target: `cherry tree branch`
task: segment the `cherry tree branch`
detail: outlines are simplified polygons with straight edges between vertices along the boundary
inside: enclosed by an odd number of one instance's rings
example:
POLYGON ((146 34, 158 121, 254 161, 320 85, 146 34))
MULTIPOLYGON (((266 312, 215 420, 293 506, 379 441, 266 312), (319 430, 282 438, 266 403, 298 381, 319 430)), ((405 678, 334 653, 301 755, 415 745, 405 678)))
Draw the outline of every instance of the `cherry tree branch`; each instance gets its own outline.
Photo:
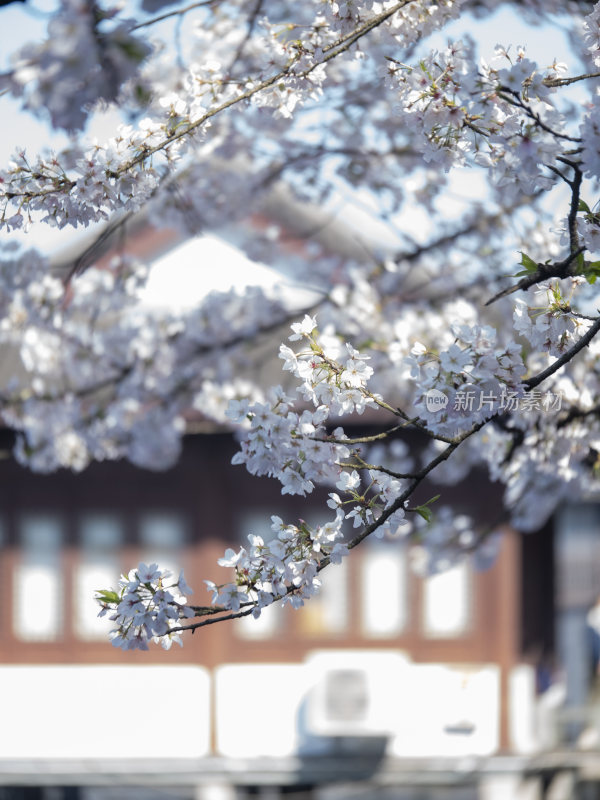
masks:
POLYGON ((593 72, 567 78, 545 79, 544 82, 545 86, 556 88, 571 85, 580 81, 597 78, 600 77, 600 72, 593 72))
POLYGON ((528 104, 523 101, 518 91, 510 89, 509 87, 501 86, 498 95, 507 102, 523 110, 529 118, 533 120, 538 127, 556 138, 577 143, 581 143, 581 137, 573 137, 554 130, 541 119, 540 115, 533 110, 528 104))
POLYGON ((562 260, 551 264, 537 264, 538 269, 533 273, 522 278, 518 283, 499 292, 487 301, 484 305, 488 306, 500 299, 511 294, 521 290, 525 291, 534 285, 542 281, 552 278, 557 278, 562 279, 573 274, 572 267, 577 261, 578 256, 585 251, 585 247, 579 247, 562 260))
MULTIPOLYGON (((348 468, 371 469, 382 471, 391 476, 404 479, 410 479, 409 485, 388 508, 383 510, 377 520, 366 526, 357 534, 351 538, 347 545, 348 550, 352 550, 376 531, 397 512, 406 509, 406 503, 420 485, 436 468, 449 459, 462 444, 488 424, 500 418, 501 413, 497 411, 494 415, 473 425, 470 429, 456 436, 448 446, 416 473, 404 475, 362 461, 340 465, 348 468)), ((571 348, 549 368, 524 382, 527 391, 530 391, 572 359, 585 347, 600 330, 600 317, 593 327, 571 348)), ((238 611, 185 625, 172 629, 172 632, 189 631, 217 622, 234 619, 249 615, 255 609, 255 604, 249 604, 238 611)), ((291 584, 284 594, 275 598, 274 602, 279 602, 295 592, 297 588, 291 584)), ((317 568, 319 572, 329 566, 331 562, 330 556, 321 559, 317 568)), ((198 611, 201 616, 220 613, 226 609, 219 608, 214 613, 203 607, 198 611)), ((389 435, 389 431, 383 435, 389 435)))
POLYGON ((546 369, 529 379, 522 381, 528 390, 532 390, 557 371, 572 360, 574 356, 590 343, 600 330, 600 316, 583 336, 568 350, 546 369))

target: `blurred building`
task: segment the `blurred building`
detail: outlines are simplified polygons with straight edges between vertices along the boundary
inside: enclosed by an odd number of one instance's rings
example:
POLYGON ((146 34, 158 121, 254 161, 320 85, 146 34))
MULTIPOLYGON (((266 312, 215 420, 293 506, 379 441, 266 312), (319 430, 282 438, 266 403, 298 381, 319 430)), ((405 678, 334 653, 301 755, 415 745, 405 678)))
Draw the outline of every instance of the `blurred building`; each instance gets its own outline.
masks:
MULTIPOLYGON (((536 678, 552 643, 552 550, 549 535, 518 536, 506 530, 495 565, 479 572, 467 561, 441 575, 417 579, 401 541, 365 541, 343 564, 326 570, 322 593, 299 611, 272 606, 260 617, 213 625, 186 636, 183 648, 124 653, 108 644, 109 621, 98 619, 93 591, 115 584, 120 573, 143 561, 184 568, 197 605, 208 602, 202 579, 226 580, 227 572, 215 564, 225 547, 244 543, 248 533, 268 533, 271 514, 308 519, 320 510, 314 499, 282 499, 275 481, 254 478, 229 462, 237 446, 228 433, 187 437, 182 460, 166 473, 145 472, 125 463, 95 464, 79 476, 64 471, 46 476, 31 474, 9 459, 0 463, 0 577, 0 685, 3 699, 0 733, 0 785, 12 787, 0 800, 41 797, 99 800, 113 796, 106 787, 140 785, 155 791, 147 797, 241 797, 262 792, 264 797, 278 797, 285 791, 326 798, 326 786, 344 781, 381 781, 400 798, 412 798, 407 787, 421 785, 419 798, 435 798, 434 790, 459 784, 465 797, 492 796, 494 769, 488 765, 487 795, 481 795, 482 765, 517 756, 519 776, 529 755, 541 749, 536 726, 536 678), (18 786, 45 786, 45 794, 19 794, 18 786), (66 786, 80 787, 79 795, 66 794, 66 786)), ((489 505, 489 495, 472 477, 468 493, 489 505)))

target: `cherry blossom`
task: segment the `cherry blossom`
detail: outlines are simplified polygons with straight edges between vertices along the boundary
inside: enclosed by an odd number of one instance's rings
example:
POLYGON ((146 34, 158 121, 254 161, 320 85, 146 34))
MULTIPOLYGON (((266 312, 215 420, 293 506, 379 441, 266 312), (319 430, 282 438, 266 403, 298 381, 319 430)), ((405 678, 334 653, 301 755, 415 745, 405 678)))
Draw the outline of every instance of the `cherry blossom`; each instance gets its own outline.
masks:
POLYGON ((178 580, 173 583, 172 576, 168 571, 160 569, 157 564, 140 563, 137 569, 132 570, 120 579, 118 591, 102 591, 97 593, 97 599, 101 607, 100 616, 110 613, 109 619, 117 626, 111 633, 111 644, 122 649, 138 649, 147 650, 149 640, 159 642, 164 649, 169 649, 174 641, 181 645, 181 634, 178 629, 180 619, 192 617, 194 613, 186 604, 187 600, 185 595, 190 591, 181 572, 178 580))
POLYGON ((113 644, 128 649, 182 641, 183 632, 220 620, 255 615, 276 601, 299 607, 319 591, 321 570, 332 569, 368 536, 386 536, 408 545, 414 569, 428 574, 497 548, 497 527, 451 511, 446 487, 464 479, 476 465, 504 487, 505 522, 524 530, 536 529, 567 499, 597 497, 599 490, 598 276, 600 272, 598 45, 600 4, 527 0, 517 7, 534 25, 559 13, 576 31, 571 52, 534 55, 525 44, 502 42, 490 53, 469 35, 473 13, 483 19, 507 3, 496 0, 424 0, 264 2, 254 12, 245 0, 186 5, 170 0, 146 0, 139 6, 61 0, 40 43, 20 46, 0 80, 0 89, 17 97, 25 110, 72 134, 68 144, 30 154, 16 138, 13 156, 0 169, 0 320, 0 340, 13 367, 0 393, 3 423, 16 433, 15 458, 35 471, 82 470, 93 461, 126 458, 147 469, 168 469, 180 456, 182 437, 196 421, 229 426, 239 442, 232 468, 276 479, 283 495, 310 496, 320 486, 326 498, 320 523, 267 519, 238 551, 228 547, 219 562, 229 577, 206 583, 212 606, 189 606, 183 572, 176 581, 157 565, 142 564, 97 598, 114 623, 113 644), (252 288, 208 293, 196 307, 183 311, 150 309, 140 301, 148 266, 126 254, 130 226, 172 227, 190 236, 208 229, 229 237, 252 258, 273 267, 311 291, 312 301, 292 308, 283 290, 252 288), (106 224, 62 269, 39 252, 12 243, 40 225, 76 229, 106 224), (108 135, 94 138, 85 131, 105 111, 120 119, 108 135), (257 376, 268 349, 281 370, 271 386, 257 376), (186 36, 174 44, 163 16, 185 22, 186 36), (112 261, 97 254, 112 230, 112 261), (462 181, 467 188, 458 200, 454 188, 462 181))

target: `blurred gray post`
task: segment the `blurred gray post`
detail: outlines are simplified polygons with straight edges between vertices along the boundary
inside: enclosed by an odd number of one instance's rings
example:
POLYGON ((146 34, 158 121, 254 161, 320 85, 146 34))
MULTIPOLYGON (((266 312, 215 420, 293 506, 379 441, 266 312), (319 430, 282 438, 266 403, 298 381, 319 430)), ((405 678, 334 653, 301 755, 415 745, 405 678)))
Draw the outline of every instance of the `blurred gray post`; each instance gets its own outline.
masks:
POLYGON ((578 505, 566 506, 556 518, 555 561, 557 592, 556 608, 557 616, 556 624, 557 652, 559 662, 563 669, 566 686, 565 715, 565 734, 567 741, 574 742, 590 719, 588 708, 590 691, 591 641, 586 616, 600 594, 600 513, 597 505, 583 503, 578 505))

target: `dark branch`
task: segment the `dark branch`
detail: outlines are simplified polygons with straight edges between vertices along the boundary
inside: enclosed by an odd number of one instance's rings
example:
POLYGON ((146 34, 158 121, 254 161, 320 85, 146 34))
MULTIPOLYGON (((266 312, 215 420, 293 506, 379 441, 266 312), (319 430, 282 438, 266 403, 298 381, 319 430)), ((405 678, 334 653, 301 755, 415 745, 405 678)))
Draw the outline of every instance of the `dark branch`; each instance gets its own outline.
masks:
POLYGON ((557 371, 566 364, 581 350, 588 345, 600 330, 600 316, 586 333, 582 336, 574 346, 567 351, 551 365, 536 376, 522 382, 529 390, 533 389, 557 371))
POLYGON ((486 306, 490 305, 499 299, 521 290, 525 291, 532 286, 542 281, 552 278, 557 278, 562 279, 576 274, 577 258, 586 248, 580 247, 561 261, 550 264, 537 264, 538 269, 533 273, 524 277, 516 284, 501 291, 485 302, 486 306))

